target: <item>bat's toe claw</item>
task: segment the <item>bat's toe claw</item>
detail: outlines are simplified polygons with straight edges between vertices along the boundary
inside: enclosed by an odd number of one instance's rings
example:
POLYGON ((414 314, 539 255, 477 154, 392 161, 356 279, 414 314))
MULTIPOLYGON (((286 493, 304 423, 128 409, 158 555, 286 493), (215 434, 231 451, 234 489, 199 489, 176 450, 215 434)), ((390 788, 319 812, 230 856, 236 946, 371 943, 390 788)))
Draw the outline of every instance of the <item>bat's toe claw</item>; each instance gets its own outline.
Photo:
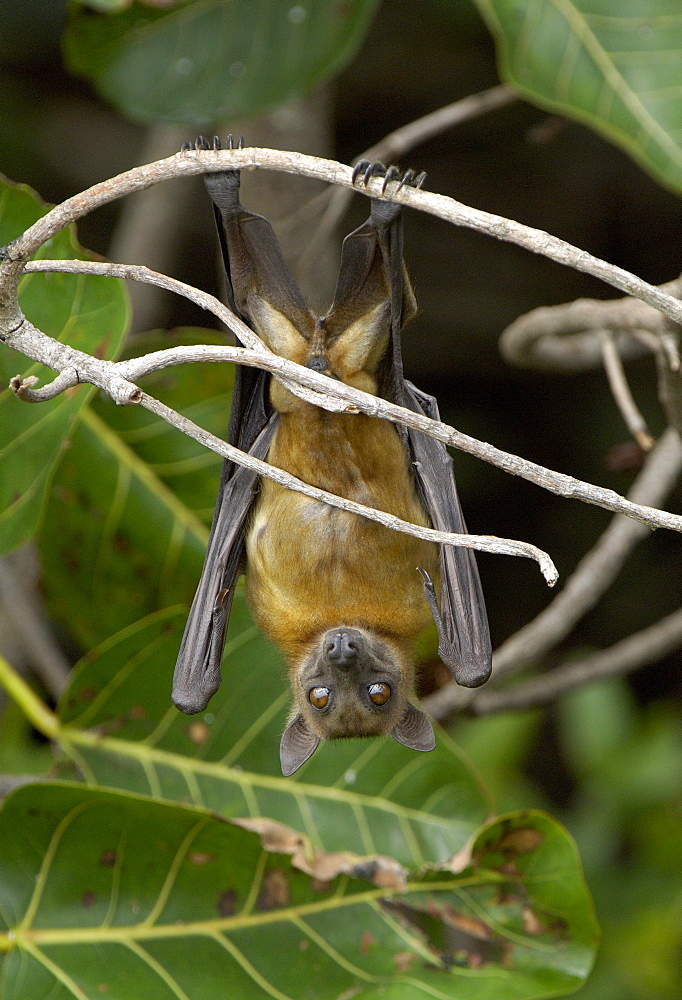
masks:
POLYGON ((355 166, 353 170, 352 177, 352 181, 353 185, 355 185, 360 175, 365 173, 366 169, 370 166, 370 160, 360 160, 355 166))
POLYGON ((388 185, 393 181, 398 181, 396 190, 400 190, 404 186, 421 188, 425 181, 427 176, 425 172, 417 173, 413 170, 407 170, 402 176, 398 167, 392 165, 387 168, 384 164, 378 161, 370 161, 365 159, 358 162, 353 169, 352 180, 353 185, 359 182, 366 186, 373 177, 383 177, 382 194, 386 192, 388 185))
POLYGON ((399 190, 404 186, 408 186, 416 188, 421 188, 425 181, 427 176, 426 172, 421 172, 417 174, 412 170, 407 170, 400 181, 397 190, 399 190))
POLYGON ((390 166, 386 171, 383 182, 382 187, 382 193, 384 193, 390 181, 395 180, 400 177, 400 173, 399 169, 395 166, 390 166))

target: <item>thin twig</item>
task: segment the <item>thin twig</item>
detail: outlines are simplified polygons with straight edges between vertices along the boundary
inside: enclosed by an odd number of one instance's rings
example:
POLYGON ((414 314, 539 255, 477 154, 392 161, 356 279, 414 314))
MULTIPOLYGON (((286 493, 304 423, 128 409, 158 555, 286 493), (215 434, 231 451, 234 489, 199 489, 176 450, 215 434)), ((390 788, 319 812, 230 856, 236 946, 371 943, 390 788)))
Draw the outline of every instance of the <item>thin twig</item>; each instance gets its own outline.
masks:
MULTIPOLYGON (((682 517, 629 501, 613 491, 592 485, 553 471, 479 441, 445 424, 354 388, 266 351, 252 351, 238 348, 203 346, 196 348, 180 346, 157 354, 163 356, 164 366, 192 361, 229 360, 262 368, 285 377, 315 391, 340 399, 366 414, 387 419, 415 429, 444 443, 522 477, 561 496, 577 499, 632 517, 651 527, 663 527, 682 532, 682 517)), ((152 369, 149 355, 142 359, 116 363, 99 360, 49 338, 26 320, 5 337, 7 345, 58 371, 68 368, 76 369, 78 380, 92 382, 121 404, 140 402, 140 390, 131 380, 152 369)), ((75 261, 66 263, 85 274, 93 268, 104 274, 107 267, 119 269, 119 265, 75 261)), ((221 309, 229 318, 225 321, 237 331, 248 329, 214 298, 211 310, 221 309)), ((47 269, 56 262, 34 262, 47 269)), ((191 291, 207 301, 211 297, 196 290, 191 291)), ((163 278, 176 288, 182 283, 163 278)))
POLYGON ((250 469, 289 489, 293 489, 319 501, 377 522, 387 527, 428 541, 465 547, 497 554, 527 557, 537 562, 546 581, 551 587, 558 578, 558 573, 548 554, 528 543, 488 536, 449 533, 412 524, 378 509, 370 508, 309 485, 282 470, 237 449, 211 434, 146 393, 142 393, 139 401, 141 405, 187 435, 218 454, 250 469))
MULTIPOLYGON (((548 585, 552 586, 558 578, 557 570, 548 554, 528 543, 489 536, 446 533, 408 523, 384 512, 361 505, 318 489, 275 467, 244 452, 211 434, 144 392, 127 378, 127 373, 136 368, 151 371, 184 361, 174 348, 128 362, 113 363, 97 359, 47 337, 26 320, 7 340, 9 346, 16 347, 28 356, 57 370, 69 368, 72 382, 90 382, 105 391, 119 404, 140 404, 216 453, 288 488, 411 535, 441 544, 457 545, 493 553, 527 557, 537 561, 548 585), (157 355, 163 356, 161 365, 157 355)), ((300 368, 302 380, 312 376, 328 381, 335 390, 338 383, 268 352, 266 356, 256 358, 256 352, 241 348, 201 346, 197 348, 179 348, 195 361, 213 360, 221 353, 219 360, 236 360, 274 371, 290 371, 296 377, 300 368)), ((410 418, 412 413, 369 394, 351 390, 368 401, 367 408, 377 416, 386 416, 380 411, 387 406, 410 418)), ((12 380, 20 396, 29 393, 29 401, 36 401, 36 390, 21 388, 21 378, 12 380)), ((423 417, 426 422, 442 426, 423 417)))
MULTIPOLYGON (((73 260, 40 260, 27 262, 26 272, 54 272, 111 276, 154 285, 184 297, 212 314, 236 334, 240 341, 253 350, 253 355, 246 355, 238 349, 218 348, 221 354, 210 358, 196 357, 175 361, 164 352, 157 352, 160 357, 158 365, 152 360, 146 368, 141 358, 119 364, 125 378, 133 379, 171 365, 203 360, 234 361, 248 362, 245 358, 261 358, 265 368, 272 361, 271 370, 287 388, 302 399, 333 412, 358 412, 352 405, 300 384, 298 378, 294 381, 281 375, 281 358, 270 351, 257 334, 215 297, 183 282, 152 270, 142 265, 130 265, 106 262, 73 260)), ((33 390, 27 381, 11 385, 21 398, 29 402, 41 402, 76 384, 79 380, 74 373, 70 382, 62 372, 64 377, 39 390, 33 390)), ((151 360, 154 355, 147 355, 151 360)))
POLYGON ((651 450, 654 444, 654 439, 648 430, 645 420, 636 404, 631 392, 623 367, 621 358, 616 346, 612 335, 604 332, 600 338, 601 342, 604 367, 614 400, 628 429, 642 450, 646 452, 651 450))
POLYGON ((478 715, 510 710, 525 709, 549 703, 562 694, 578 686, 631 672, 659 660, 682 646, 682 610, 678 610, 649 627, 615 644, 608 649, 580 660, 556 668, 550 672, 513 687, 502 690, 481 691, 472 706, 473 712, 478 715))
MULTIPOLYGON (((626 559, 637 543, 648 535, 648 530, 641 524, 618 514, 611 522, 592 549, 585 555, 554 600, 529 623, 504 642, 494 653, 492 678, 487 687, 493 686, 531 663, 536 662, 568 635, 576 623, 594 606, 616 577, 626 559)), ((678 481, 682 467, 682 442, 677 432, 670 427, 662 436, 648 456, 628 495, 635 502, 660 506, 678 481)), ((424 706, 433 717, 443 720, 456 711, 472 706, 479 693, 450 684, 424 700, 424 706)))

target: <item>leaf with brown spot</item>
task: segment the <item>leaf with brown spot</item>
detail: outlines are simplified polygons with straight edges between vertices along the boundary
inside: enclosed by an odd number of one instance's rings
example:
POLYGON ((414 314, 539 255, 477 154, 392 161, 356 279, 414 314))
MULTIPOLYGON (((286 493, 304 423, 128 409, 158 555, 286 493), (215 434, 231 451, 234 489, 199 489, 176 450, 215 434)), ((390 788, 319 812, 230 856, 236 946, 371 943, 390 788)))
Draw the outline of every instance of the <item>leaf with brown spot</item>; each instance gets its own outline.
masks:
POLYGON ((261 891, 259 895, 257 905, 259 910, 266 911, 283 908, 289 905, 290 899, 290 891, 288 879, 284 871, 279 868, 273 868, 265 874, 261 891))
POLYGON ((201 721, 194 721, 188 727, 188 733, 191 740, 195 745, 199 746, 205 743, 209 736, 210 730, 206 723, 201 721))
POLYGON ((534 935, 539 935, 547 932, 547 928, 534 911, 527 906, 522 909, 522 919, 524 931, 529 934, 534 935))
POLYGON ((361 937, 360 950, 363 955, 368 956, 371 947, 376 944, 376 937, 366 930, 363 930, 361 937))
POLYGON ((442 915, 445 922, 463 933, 482 940, 490 940, 492 936, 490 929, 482 920, 461 913, 449 906, 445 906, 442 911, 442 915))
POLYGON ((350 852, 328 852, 315 850, 307 838, 297 831, 277 821, 262 817, 248 817, 231 820, 238 826, 259 834, 264 849, 270 852, 290 855, 292 865, 318 882, 327 883, 342 874, 368 881, 379 887, 401 891, 405 890, 407 870, 392 858, 380 856, 362 857, 350 852))
POLYGON ((407 972, 418 957, 414 952, 406 951, 394 953, 394 959, 396 970, 399 973, 403 974, 407 972))
POLYGON ((221 917, 232 917, 236 911, 238 895, 234 889, 229 889, 222 892, 219 897, 217 905, 217 910, 221 917))
POLYGON ((520 827, 509 831, 504 835, 497 845, 498 849, 518 853, 527 853, 537 850, 543 839, 543 835, 536 829, 528 827, 520 827))
POLYGON ((188 859, 193 865, 202 866, 216 861, 216 855, 211 853, 194 851, 188 854, 188 859))
MULTIPOLYGON (((188 1000, 197 1000, 195 984, 223 983, 231 1000, 263 996, 350 996, 358 991, 368 997, 439 996, 446 1000, 476 999, 495 1000, 502 981, 505 996, 526 1000, 562 995, 581 986, 591 964, 596 937, 575 848, 560 826, 543 814, 509 816, 482 826, 473 848, 481 867, 460 875, 433 867, 413 870, 405 878, 389 858, 361 858, 349 852, 313 850, 310 840, 285 825, 261 819, 247 823, 261 832, 245 829, 204 809, 188 808, 144 796, 57 782, 23 786, 0 803, 0 883, 4 890, 0 915, 0 994, 18 1000, 62 994, 66 975, 77 985, 73 995, 96 997, 101 983, 123 998, 123 978, 142 996, 140 955, 150 953, 160 975, 179 983, 188 1000), (519 828, 537 828, 543 835, 537 851, 516 855, 521 874, 508 879, 484 863, 504 857, 496 847, 517 823, 519 828), (322 894, 315 890, 315 868, 327 875, 346 870, 354 877, 322 883, 332 889, 322 894), (38 947, 49 955, 50 966, 33 963, 33 949, 38 947), (31 907, 30 888, 42 879, 46 889, 31 907), (401 889, 375 887, 381 878, 403 884, 401 889), (234 988, 235 955, 240 955, 240 988, 234 988), (5 872, 23 872, 29 892, 5 872), (264 852, 262 837, 280 852, 264 852), (112 897, 116 904, 115 919, 108 919, 112 897), (549 928, 542 936, 538 920, 549 928), (21 991, 15 987, 21 969, 21 991)), ((271 787, 263 782, 254 792, 265 804, 271 787)), ((292 783, 269 778, 279 790, 292 783)), ((300 802, 307 793, 306 784, 300 784, 300 802)))

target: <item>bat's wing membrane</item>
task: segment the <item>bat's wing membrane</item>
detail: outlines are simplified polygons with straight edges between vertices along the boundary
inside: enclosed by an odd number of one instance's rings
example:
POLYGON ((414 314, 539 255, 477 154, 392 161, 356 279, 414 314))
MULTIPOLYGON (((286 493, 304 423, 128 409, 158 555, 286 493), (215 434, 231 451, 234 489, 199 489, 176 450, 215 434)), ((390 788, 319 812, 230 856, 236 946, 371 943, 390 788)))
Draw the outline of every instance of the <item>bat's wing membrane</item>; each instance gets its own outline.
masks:
MULTIPOLYGON (((491 671, 491 643, 484 599, 474 551, 460 546, 442 545, 440 551, 441 596, 439 609, 431 581, 425 573, 425 593, 438 628, 439 654, 457 682, 465 687, 476 687, 487 681, 491 671)), ((467 533, 454 479, 452 459, 442 443, 415 430, 408 429, 409 446, 412 456, 414 473, 421 500, 431 519, 433 527, 441 531, 467 533)), ((440 419, 436 400, 406 381, 404 405, 433 419, 440 419)))
MULTIPOLYGON (((247 468, 225 461, 202 575, 191 607, 176 664, 173 685, 173 702, 188 715, 203 711, 221 682, 221 662, 227 627, 236 583, 243 566, 246 526, 252 503, 257 493, 258 475, 247 468)), ((249 453, 261 459, 265 459, 276 425, 277 414, 273 414, 261 430, 249 453)))

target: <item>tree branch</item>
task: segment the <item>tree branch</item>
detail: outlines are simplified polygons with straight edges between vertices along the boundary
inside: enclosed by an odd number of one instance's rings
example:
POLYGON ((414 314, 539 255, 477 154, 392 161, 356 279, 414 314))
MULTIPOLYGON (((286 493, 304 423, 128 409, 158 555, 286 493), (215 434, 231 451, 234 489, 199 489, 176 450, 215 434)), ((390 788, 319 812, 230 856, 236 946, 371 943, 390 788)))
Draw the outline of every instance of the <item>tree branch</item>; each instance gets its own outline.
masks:
POLYGON ((604 367, 612 394, 626 426, 642 450, 646 452, 652 450, 654 439, 648 430, 645 420, 634 400, 624 371, 621 358, 612 335, 605 332, 601 335, 602 354, 604 367))
MULTIPOLYGON (((352 169, 335 161, 284 151, 254 148, 239 150, 201 151, 189 150, 165 159, 132 169, 93 186, 52 209, 6 248, 4 265, 0 268, 0 305, 6 308, 21 271, 21 262, 29 259, 45 241, 66 226, 94 209, 126 195, 171 178, 234 169, 272 169, 311 177, 344 187, 353 188, 352 169)), ((384 194, 382 179, 372 178, 360 193, 375 198, 381 198, 427 212, 445 220, 515 244, 598 278, 660 310, 677 323, 682 323, 682 303, 664 292, 623 269, 607 263, 543 231, 467 206, 448 197, 407 187, 390 186, 384 194)))
MULTIPOLYGON (((600 335, 612 333, 617 339, 619 353, 624 357, 641 356, 647 348, 654 350, 661 339, 671 335, 670 325, 660 311, 643 301, 628 297, 615 300, 580 299, 562 305, 537 308, 515 320, 502 334, 499 343, 501 353, 509 362, 517 365, 551 371, 581 371, 599 366, 602 361, 600 335)), ((682 278, 660 285, 660 291, 677 299, 682 295, 682 278)), ((670 358, 671 368, 675 368, 674 358, 670 358)))
POLYGON ((682 646, 682 610, 678 610, 649 627, 615 644, 607 650, 556 668, 548 673, 502 691, 482 690, 471 706, 475 715, 483 715, 502 711, 524 709, 547 704, 562 694, 578 686, 627 673, 652 663, 674 651, 682 646))
MULTIPOLYGON (((385 161, 390 161, 403 155, 419 144, 461 123, 512 103, 518 99, 518 95, 504 84, 470 95, 440 108, 405 125, 390 133, 354 158, 351 167, 362 159, 385 161)), ((308 211, 314 211, 322 201, 327 203, 311 242, 302 255, 307 259, 315 256, 334 230, 345 212, 353 194, 352 190, 337 188, 322 192, 306 206, 308 211)), ((283 223, 286 228, 289 220, 285 219, 283 223)))
MULTIPOLYGON (((345 408, 390 420, 415 429, 444 443, 530 481, 558 495, 584 501, 634 518, 651 527, 663 527, 682 532, 682 517, 629 501, 613 491, 589 484, 538 465, 479 441, 445 424, 356 389, 269 352, 253 332, 215 298, 191 288, 191 298, 202 303, 234 330, 241 339, 257 343, 258 349, 251 350, 231 347, 178 347, 158 353, 164 366, 195 361, 233 361, 262 368, 288 380, 286 384, 292 388, 294 383, 344 402, 345 408)), ((157 368, 154 354, 120 363, 101 361, 51 339, 24 320, 4 337, 7 345, 56 370, 74 369, 71 385, 81 381, 91 382, 104 390, 118 403, 138 403, 140 390, 131 380, 157 368)), ((31 270, 71 270, 78 273, 118 274, 148 280, 149 273, 146 268, 81 261, 35 261, 26 266, 31 270)), ((165 286, 185 294, 191 287, 164 276, 154 275, 154 280, 164 281, 165 286)), ((19 395, 29 400, 37 398, 34 390, 25 391, 19 383, 19 395)))

